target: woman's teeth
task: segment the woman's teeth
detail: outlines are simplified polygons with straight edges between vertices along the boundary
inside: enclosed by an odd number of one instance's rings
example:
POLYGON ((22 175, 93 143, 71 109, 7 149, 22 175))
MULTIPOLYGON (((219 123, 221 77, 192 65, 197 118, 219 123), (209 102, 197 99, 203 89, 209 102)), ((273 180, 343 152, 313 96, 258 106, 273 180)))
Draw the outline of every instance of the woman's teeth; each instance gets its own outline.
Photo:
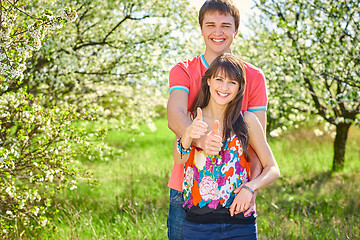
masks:
POLYGON ((229 95, 230 94, 226 94, 218 92, 217 92, 220 96, 225 97, 229 95))

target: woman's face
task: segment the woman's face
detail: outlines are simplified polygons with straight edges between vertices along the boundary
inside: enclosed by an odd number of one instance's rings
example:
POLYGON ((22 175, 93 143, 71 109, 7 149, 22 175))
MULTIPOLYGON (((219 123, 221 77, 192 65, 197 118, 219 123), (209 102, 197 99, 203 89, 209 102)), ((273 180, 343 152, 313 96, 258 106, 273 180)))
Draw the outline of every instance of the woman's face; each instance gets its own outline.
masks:
POLYGON ((216 103, 220 105, 226 105, 235 98, 239 90, 239 84, 235 79, 231 79, 227 77, 223 70, 218 72, 218 73, 207 81, 209 87, 212 100, 216 103))

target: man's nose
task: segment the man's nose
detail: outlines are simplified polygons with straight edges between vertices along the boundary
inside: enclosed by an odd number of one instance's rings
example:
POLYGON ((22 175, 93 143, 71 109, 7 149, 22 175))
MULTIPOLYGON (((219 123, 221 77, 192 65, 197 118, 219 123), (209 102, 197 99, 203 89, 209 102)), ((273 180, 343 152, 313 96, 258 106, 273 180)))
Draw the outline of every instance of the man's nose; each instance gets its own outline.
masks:
POLYGON ((222 35, 223 32, 221 26, 219 26, 215 28, 214 33, 216 35, 222 35))

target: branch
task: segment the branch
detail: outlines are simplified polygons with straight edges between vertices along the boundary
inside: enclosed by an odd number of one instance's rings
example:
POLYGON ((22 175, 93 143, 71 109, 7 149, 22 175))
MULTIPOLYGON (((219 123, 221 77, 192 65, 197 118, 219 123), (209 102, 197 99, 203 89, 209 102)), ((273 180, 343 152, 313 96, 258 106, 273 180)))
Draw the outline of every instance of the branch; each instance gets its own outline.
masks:
MULTIPOLYGON (((26 30, 25 30, 21 32, 16 33, 10 36, 11 37, 12 37, 25 33, 29 31, 27 28, 26 30)), ((39 25, 40 26, 47 24, 53 21, 50 20, 45 22, 44 22, 39 25)), ((41 20, 43 19, 38 19, 41 20)))
POLYGON ((0 30, 5 28, 2 27, 2 0, 0 0, 0 30))
POLYGON ((108 44, 111 42, 106 42, 103 41, 99 42, 88 42, 83 44, 79 46, 74 46, 73 49, 75 51, 79 50, 81 48, 89 46, 104 45, 108 44))
POLYGON ((150 15, 146 15, 140 18, 136 18, 132 17, 129 15, 125 16, 110 32, 104 37, 103 41, 107 41, 106 40, 120 25, 128 19, 136 21, 138 20, 142 20, 147 18, 151 16, 150 15))
POLYGON ((329 122, 333 122, 333 120, 327 117, 323 107, 320 103, 317 96, 316 95, 313 87, 309 78, 305 77, 304 76, 305 83, 306 81, 307 86, 310 91, 310 94, 315 104, 316 108, 318 111, 319 115, 320 115, 326 120, 329 122))
POLYGON ((121 73, 119 74, 107 72, 82 72, 76 71, 73 73, 84 75, 105 75, 121 77, 126 76, 133 74, 141 74, 146 72, 144 71, 131 72, 125 73, 121 73))
POLYGON ((103 38, 103 42, 105 42, 108 37, 124 22, 128 19, 130 19, 130 17, 131 16, 127 15, 111 30, 110 29, 110 33, 109 31, 108 34, 103 38))
POLYGON ((42 20, 42 19, 34 17, 30 15, 24 11, 15 6, 16 2, 15 3, 15 4, 12 3, 8 0, 6 0, 9 4, 22 13, 26 15, 31 18, 38 20, 42 20))

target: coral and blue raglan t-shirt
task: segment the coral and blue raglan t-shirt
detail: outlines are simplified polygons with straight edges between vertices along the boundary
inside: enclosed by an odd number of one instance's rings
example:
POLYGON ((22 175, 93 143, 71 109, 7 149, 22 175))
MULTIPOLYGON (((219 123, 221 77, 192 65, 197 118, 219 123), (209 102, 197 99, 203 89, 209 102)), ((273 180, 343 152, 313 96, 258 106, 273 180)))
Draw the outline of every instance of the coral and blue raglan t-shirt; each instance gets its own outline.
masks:
MULTIPOLYGON (((209 66, 203 55, 199 55, 192 59, 179 63, 170 70, 169 81, 170 93, 175 90, 181 90, 188 93, 188 109, 191 107, 200 89, 202 77, 209 66)), ((267 100, 266 83, 264 75, 261 70, 248 63, 243 61, 245 67, 246 77, 246 87, 243 99, 241 111, 262 111, 267 109, 267 100)), ((184 164, 174 164, 173 170, 168 185, 171 188, 182 192, 182 187, 184 176, 184 164)))

